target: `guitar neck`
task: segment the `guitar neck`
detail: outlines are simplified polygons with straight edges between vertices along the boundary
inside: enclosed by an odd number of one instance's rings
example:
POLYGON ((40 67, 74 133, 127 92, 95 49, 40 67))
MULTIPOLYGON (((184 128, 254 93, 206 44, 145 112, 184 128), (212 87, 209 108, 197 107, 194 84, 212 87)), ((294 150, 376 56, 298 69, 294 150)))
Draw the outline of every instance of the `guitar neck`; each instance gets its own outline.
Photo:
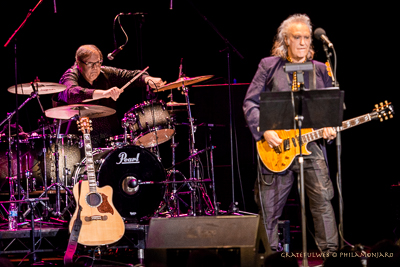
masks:
POLYGON ((96 192, 97 190, 97 184, 95 172, 93 157, 93 152, 92 147, 90 134, 85 133, 83 136, 84 136, 84 146, 86 159, 87 177, 89 185, 89 188, 90 192, 96 192))
MULTIPOLYGON (((367 122, 371 121, 377 114, 373 113, 370 113, 342 122, 342 126, 340 127, 335 127, 336 131, 342 131, 367 122)), ((302 136, 302 142, 305 143, 317 140, 323 138, 323 129, 319 129, 303 135, 302 136)))

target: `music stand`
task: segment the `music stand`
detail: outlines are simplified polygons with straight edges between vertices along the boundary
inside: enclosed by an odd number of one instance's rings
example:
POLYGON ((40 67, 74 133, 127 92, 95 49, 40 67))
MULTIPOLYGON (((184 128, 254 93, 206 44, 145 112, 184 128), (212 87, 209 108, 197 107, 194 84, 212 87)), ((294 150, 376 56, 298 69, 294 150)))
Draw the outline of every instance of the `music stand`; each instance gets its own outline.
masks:
POLYGON ((299 135, 298 139, 300 150, 298 158, 300 166, 300 196, 302 233, 303 267, 308 266, 307 252, 306 229, 305 201, 304 186, 304 173, 301 130, 303 127, 308 128, 337 127, 342 126, 343 110, 344 92, 339 90, 328 90, 322 89, 320 90, 303 90, 295 92, 291 91, 287 92, 262 92, 260 95, 260 114, 258 131, 262 132, 269 130, 298 129, 299 135))

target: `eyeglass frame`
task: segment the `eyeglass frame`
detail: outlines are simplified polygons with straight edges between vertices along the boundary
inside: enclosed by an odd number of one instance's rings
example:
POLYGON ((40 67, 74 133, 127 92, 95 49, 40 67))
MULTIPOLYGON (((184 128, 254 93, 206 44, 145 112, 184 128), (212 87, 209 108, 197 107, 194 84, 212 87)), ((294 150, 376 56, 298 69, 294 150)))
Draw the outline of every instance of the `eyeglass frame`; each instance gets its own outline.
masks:
POLYGON ((86 63, 86 62, 80 60, 80 62, 84 64, 90 68, 94 68, 94 66, 97 66, 101 67, 103 63, 103 60, 100 60, 96 62, 90 62, 86 63))

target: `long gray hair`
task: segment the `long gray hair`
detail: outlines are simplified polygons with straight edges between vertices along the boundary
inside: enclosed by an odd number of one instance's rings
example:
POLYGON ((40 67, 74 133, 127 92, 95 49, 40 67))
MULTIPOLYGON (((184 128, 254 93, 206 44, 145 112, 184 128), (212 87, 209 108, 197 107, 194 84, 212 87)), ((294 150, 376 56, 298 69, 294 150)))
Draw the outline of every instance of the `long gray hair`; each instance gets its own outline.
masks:
MULTIPOLYGON (((310 39, 312 36, 312 27, 310 19, 307 15, 303 14, 295 14, 290 16, 285 20, 281 24, 278 29, 274 41, 273 47, 271 51, 271 55, 280 57, 286 59, 288 55, 288 50, 287 46, 285 42, 285 37, 289 37, 288 34, 288 29, 291 24, 296 23, 304 23, 309 28, 310 32, 310 39)), ((312 59, 315 53, 311 44, 307 57, 308 60, 312 59)), ((311 41, 312 44, 312 38, 311 41)))

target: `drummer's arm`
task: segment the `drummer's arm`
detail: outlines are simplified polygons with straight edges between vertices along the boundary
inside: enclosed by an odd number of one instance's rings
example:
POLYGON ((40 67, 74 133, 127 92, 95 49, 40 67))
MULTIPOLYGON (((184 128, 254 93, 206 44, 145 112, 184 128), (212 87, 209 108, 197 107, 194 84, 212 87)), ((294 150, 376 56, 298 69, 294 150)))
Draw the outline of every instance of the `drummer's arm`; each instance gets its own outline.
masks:
POLYGON ((111 97, 115 102, 123 91, 124 90, 117 88, 119 87, 113 87, 107 90, 94 90, 93 93, 92 98, 93 100, 98 99, 105 98, 109 98, 111 97))
POLYGON ((60 80, 60 84, 66 85, 66 89, 58 94, 58 101, 60 101, 69 104, 76 104, 81 103, 85 100, 88 99, 92 99, 95 89, 84 88, 84 87, 79 86, 78 81, 78 74, 71 69, 69 69, 62 77, 60 80))

